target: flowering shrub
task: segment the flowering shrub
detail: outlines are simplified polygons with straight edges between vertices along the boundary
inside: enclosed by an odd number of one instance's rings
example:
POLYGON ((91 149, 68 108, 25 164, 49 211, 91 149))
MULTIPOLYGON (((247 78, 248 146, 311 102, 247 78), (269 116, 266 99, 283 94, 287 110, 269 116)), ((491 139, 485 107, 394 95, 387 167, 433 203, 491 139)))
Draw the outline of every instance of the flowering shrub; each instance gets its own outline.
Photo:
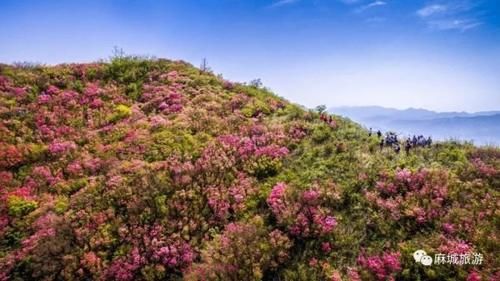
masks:
POLYGON ((163 112, 172 113, 178 112, 182 110, 182 96, 179 94, 174 92, 167 95, 164 101, 163 101, 159 104, 158 109, 163 112))
POLYGON ((13 174, 11 172, 5 171, 0 171, 0 186, 5 187, 7 187, 13 180, 13 174))
POLYGON ((329 210, 321 205, 323 200, 321 192, 315 189, 310 189, 303 192, 297 203, 292 201, 286 197, 287 186, 283 183, 278 183, 273 188, 267 199, 267 202, 278 222, 287 225, 291 234, 295 236, 304 237, 317 237, 326 235, 332 232, 337 224, 336 219, 330 214, 329 210))
POLYGON ((77 145, 73 142, 72 141, 60 142, 54 141, 56 142, 51 143, 48 148, 49 152, 53 155, 56 156, 64 154, 69 151, 76 149, 77 145))
POLYGON ((23 161, 23 155, 22 153, 16 146, 12 145, 4 144, 0 143, 0 168, 10 168, 15 166, 19 164, 23 161))
POLYGON ((115 280, 124 281, 129 281, 134 280, 134 275, 137 270, 145 263, 144 259, 139 255, 139 250, 135 247, 127 257, 121 257, 116 260, 112 263, 108 269, 106 274, 107 278, 110 278, 115 280))
POLYGON ((285 183, 280 182, 275 185, 272 189, 267 199, 267 202, 271 209, 273 213, 278 215, 281 216, 285 213, 286 209, 285 194, 287 187, 285 183))
POLYGON ((446 201, 448 197, 448 178, 447 174, 441 171, 429 170, 422 170, 415 172, 411 172, 407 169, 397 170, 392 178, 387 178, 377 182, 375 190, 366 192, 365 197, 377 207, 386 211, 389 217, 395 220, 399 220, 403 218, 410 218, 414 220, 419 224, 430 222, 446 214, 446 201))
MULTIPOLYGON (((144 92, 142 96, 142 100, 146 102, 146 107, 148 108, 155 109, 165 114, 177 113, 182 111, 184 102, 182 94, 178 92, 177 84, 174 84, 170 86, 146 85, 144 88, 144 92)), ((169 77, 177 77, 172 75, 169 77)))
POLYGON ((379 280, 394 280, 394 274, 398 272, 402 269, 400 262, 400 253, 396 252, 385 252, 381 255, 369 256, 362 255, 358 258, 358 262, 360 266, 367 270, 374 275, 379 280))
POLYGON ((464 241, 458 240, 452 240, 442 237, 443 242, 442 243, 438 248, 438 249, 440 253, 449 254, 464 254, 468 253, 472 251, 471 246, 464 241))
POLYGON ((244 203, 247 198, 255 193, 256 191, 252 184, 251 180, 244 174, 240 173, 236 181, 232 185, 227 187, 223 185, 221 186, 210 186, 206 188, 206 192, 208 200, 208 204, 219 219, 226 219, 230 213, 234 214, 238 214, 244 211, 246 207, 244 203))
POLYGON ((472 163, 474 167, 480 175, 487 177, 493 177, 497 176, 500 172, 499 170, 492 166, 485 163, 479 158, 474 158, 472 161, 472 163))
POLYGON ((278 229, 269 233, 264 229, 262 219, 257 217, 253 219, 251 223, 246 224, 240 223, 232 223, 227 225, 223 233, 216 236, 212 242, 202 253, 202 263, 195 265, 188 274, 186 280, 236 280, 240 279, 251 280, 261 280, 265 271, 275 269, 289 258, 287 251, 291 246, 290 240, 282 233, 278 229))
POLYGON ((481 277, 476 271, 472 271, 467 277, 467 281, 481 281, 481 277))

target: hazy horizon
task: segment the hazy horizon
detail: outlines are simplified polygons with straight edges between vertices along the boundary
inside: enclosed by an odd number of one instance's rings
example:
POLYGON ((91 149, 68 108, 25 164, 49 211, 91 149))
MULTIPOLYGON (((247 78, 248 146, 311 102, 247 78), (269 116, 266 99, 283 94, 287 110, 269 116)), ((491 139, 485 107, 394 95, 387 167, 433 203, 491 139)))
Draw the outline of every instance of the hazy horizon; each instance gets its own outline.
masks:
POLYGON ((461 113, 465 113, 472 114, 486 112, 500 112, 500 109, 483 110, 477 111, 468 111, 464 110, 456 111, 441 111, 433 110, 428 108, 416 107, 389 107, 382 105, 378 105, 373 104, 369 105, 358 105, 360 106, 352 105, 338 105, 328 106, 327 104, 327 109, 338 108, 356 108, 371 107, 375 107, 387 109, 403 111, 408 110, 423 110, 432 111, 438 113, 454 113, 452 112, 461 113))

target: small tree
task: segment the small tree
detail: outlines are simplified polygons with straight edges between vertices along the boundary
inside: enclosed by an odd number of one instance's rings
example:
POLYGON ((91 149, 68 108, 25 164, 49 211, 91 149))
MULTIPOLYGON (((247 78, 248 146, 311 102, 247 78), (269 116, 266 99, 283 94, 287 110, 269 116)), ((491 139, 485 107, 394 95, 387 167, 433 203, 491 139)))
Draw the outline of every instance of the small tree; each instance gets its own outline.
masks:
POLYGON ((256 78, 258 79, 254 79, 249 82, 249 85, 256 88, 260 88, 264 85, 263 84, 260 78, 256 78))
POLYGON ((113 49, 112 53, 112 57, 110 58, 115 59, 120 59, 125 57, 125 53, 122 48, 118 47, 119 46, 114 46, 113 49))
POLYGON ((318 105, 315 109, 317 112, 321 114, 325 112, 326 110, 326 105, 318 105))
POLYGON ((203 72, 210 72, 211 70, 209 66, 208 65, 207 59, 205 58, 203 58, 201 63, 200 66, 200 70, 203 72))

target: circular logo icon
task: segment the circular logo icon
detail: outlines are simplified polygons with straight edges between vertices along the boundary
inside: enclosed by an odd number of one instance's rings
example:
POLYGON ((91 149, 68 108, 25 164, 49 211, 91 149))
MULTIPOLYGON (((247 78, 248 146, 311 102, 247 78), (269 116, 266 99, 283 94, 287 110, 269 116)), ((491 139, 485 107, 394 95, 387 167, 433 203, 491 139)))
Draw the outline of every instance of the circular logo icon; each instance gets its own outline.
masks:
POLYGON ((433 261, 432 257, 431 257, 427 255, 426 255, 422 257, 420 261, 422 265, 426 266, 430 266, 431 265, 433 261))
POLYGON ((430 266, 433 262, 433 261, 432 257, 428 256, 424 250, 418 250, 414 252, 413 255, 414 260, 418 263, 420 263, 425 266, 430 266))
POLYGON ((420 262, 422 257, 427 255, 425 251, 423 250, 418 250, 413 253, 414 260, 417 262, 420 262))

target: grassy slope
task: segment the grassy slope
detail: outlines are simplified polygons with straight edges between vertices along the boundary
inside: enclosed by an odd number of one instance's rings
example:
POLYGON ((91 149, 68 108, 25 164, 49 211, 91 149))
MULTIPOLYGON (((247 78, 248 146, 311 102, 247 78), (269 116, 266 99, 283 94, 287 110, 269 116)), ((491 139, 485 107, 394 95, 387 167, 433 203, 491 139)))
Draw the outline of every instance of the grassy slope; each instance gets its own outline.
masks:
POLYGON ((1 142, 0 151, 6 160, 0 163, 2 181, 0 213, 2 225, 0 251, 0 277, 16 280, 43 279, 172 279, 309 280, 342 279, 384 280, 390 278, 405 280, 460 280, 480 274, 483 278, 498 277, 498 260, 495 255, 498 245, 498 197, 500 154, 497 148, 477 148, 466 144, 442 143, 407 155, 378 150, 378 140, 355 123, 335 116, 336 125, 332 127, 320 120, 318 112, 308 111, 279 98, 259 87, 231 83, 181 62, 143 60, 139 58, 118 58, 107 64, 23 68, 2 65, 0 89, 1 142), (455 252, 463 248, 484 254, 483 266, 436 265, 426 268, 414 262, 411 255, 418 248, 433 254, 447 250, 455 252), (280 182, 286 184, 283 213, 270 206, 271 192, 280 182), (321 220, 333 216, 338 223, 332 231, 322 231, 321 220), (219 138, 225 135, 237 136, 237 144, 229 145, 219 138), (396 185, 396 190, 384 193, 379 187, 380 183, 396 185), (239 151, 249 139, 255 147, 244 153, 239 151), (300 231, 294 231, 302 214, 307 218, 300 231), (305 200, 308 191, 319 194, 315 200, 305 200), (398 202, 394 208, 380 207, 388 202, 398 202), (406 179, 398 179, 400 171, 409 171, 406 179), (243 202, 236 199, 235 192, 242 193, 243 202), (164 252, 168 247, 175 248, 175 254, 164 252), (443 185, 446 194, 436 194, 443 185), (281 148, 286 148, 290 153, 283 155, 281 148), (424 219, 417 219, 422 211, 424 219))

